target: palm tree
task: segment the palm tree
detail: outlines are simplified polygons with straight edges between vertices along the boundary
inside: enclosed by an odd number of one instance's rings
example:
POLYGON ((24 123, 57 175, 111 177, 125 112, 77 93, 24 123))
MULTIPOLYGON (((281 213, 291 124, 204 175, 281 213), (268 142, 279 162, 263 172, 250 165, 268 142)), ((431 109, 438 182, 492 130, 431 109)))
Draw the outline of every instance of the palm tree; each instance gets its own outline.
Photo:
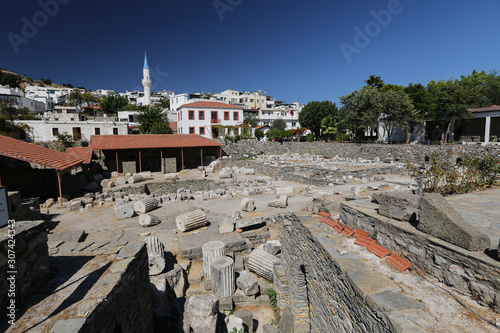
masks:
POLYGON ((381 89, 384 84, 384 82, 381 78, 380 76, 372 75, 370 75, 369 79, 365 80, 365 83, 369 86, 375 87, 377 89, 381 89))

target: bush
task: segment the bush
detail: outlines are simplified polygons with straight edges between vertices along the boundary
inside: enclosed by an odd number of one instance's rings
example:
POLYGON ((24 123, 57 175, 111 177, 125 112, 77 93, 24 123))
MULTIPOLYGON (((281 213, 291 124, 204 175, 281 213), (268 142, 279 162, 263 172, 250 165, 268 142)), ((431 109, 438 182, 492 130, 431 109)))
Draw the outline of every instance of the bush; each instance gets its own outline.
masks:
POLYGON ((306 137, 306 140, 309 142, 313 142, 314 140, 314 134, 312 133, 308 133, 306 137))
MULTIPOLYGON (((500 171, 500 166, 498 162, 498 156, 491 154, 484 153, 462 154, 460 159, 461 163, 453 164, 440 158, 442 154, 434 153, 430 155, 429 161, 422 175, 424 192, 431 192, 440 193, 444 195, 449 195, 457 193, 465 193, 477 189, 489 187, 497 182, 500 171)), ((409 163, 406 165, 410 172, 411 177, 418 183, 420 178, 420 167, 409 163)))
POLYGON ((259 141, 264 137, 264 133, 263 130, 259 129, 256 129, 254 134, 258 141, 259 139, 259 141))

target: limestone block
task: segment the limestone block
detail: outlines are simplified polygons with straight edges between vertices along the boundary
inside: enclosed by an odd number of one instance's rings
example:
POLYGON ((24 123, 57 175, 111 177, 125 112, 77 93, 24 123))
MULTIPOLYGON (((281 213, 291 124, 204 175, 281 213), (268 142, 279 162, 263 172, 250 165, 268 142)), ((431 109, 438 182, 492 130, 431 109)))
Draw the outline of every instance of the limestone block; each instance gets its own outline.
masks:
POLYGON ((224 298, 232 296, 235 290, 235 279, 234 262, 232 258, 225 256, 215 258, 210 265, 211 276, 210 281, 211 288, 215 294, 219 297, 224 298))
POLYGON ((227 332, 235 332, 233 331, 240 332, 244 332, 243 319, 240 318, 233 315, 230 315, 224 319, 226 324, 226 328, 227 332))
MULTIPOLYGON (((115 203, 114 208, 115 216, 119 219, 124 219, 132 217, 134 213, 134 211, 132 207, 121 200, 120 200, 115 203)), ((110 199, 112 198, 107 198, 110 199)))
POLYGON ((221 241, 212 241, 205 243, 202 247, 204 278, 209 281, 211 280, 211 265, 214 260, 219 257, 222 257, 226 255, 226 244, 221 241))
POLYGON ((169 180, 174 181, 179 179, 178 174, 176 173, 168 173, 164 175, 165 179, 165 180, 169 180))
POLYGON ((355 186, 351 188, 351 190, 354 194, 355 196, 359 196, 368 188, 364 186, 355 186))
POLYGON ((259 288, 258 281, 253 274, 245 270, 240 272, 239 276, 236 280, 237 287, 246 295, 248 296, 257 294, 259 292, 259 288))
POLYGON ((186 303, 185 308, 185 312, 191 316, 202 317, 206 317, 211 316, 217 313, 218 309, 219 301, 215 295, 211 294, 206 294, 204 295, 195 295, 189 298, 186 303))
POLYGON ((419 200, 419 196, 405 193, 403 192, 397 192, 390 191, 386 192, 376 193, 372 195, 372 201, 379 203, 379 214, 388 217, 402 221, 415 221, 417 217, 418 206, 419 200))
POLYGON ((264 251, 263 249, 257 248, 250 253, 247 263, 247 268, 258 275, 263 277, 270 281, 273 281, 273 268, 274 264, 279 263, 280 259, 264 251))
POLYGON ((107 186, 108 188, 112 188, 116 186, 116 185, 115 181, 109 181, 107 186))
POLYGON ((157 237, 147 237, 145 241, 147 247, 149 267, 149 275, 156 275, 161 273, 165 268, 166 263, 165 258, 164 247, 157 237))
POLYGON ((293 197, 294 193, 294 188, 292 187, 284 187, 280 188, 276 188, 276 197, 278 198, 284 195, 288 197, 293 197))
POLYGON ((269 207, 282 208, 287 208, 288 198, 286 195, 283 195, 278 198, 267 203, 269 207))
POLYGON ((262 245, 262 249, 267 252, 273 255, 274 255, 278 254, 281 250, 281 244, 279 240, 271 240, 262 245))
POLYGON ((139 224, 143 227, 149 227, 157 225, 162 222, 160 220, 157 216, 150 214, 141 214, 139 217, 139 224))
POLYGON ((128 178, 128 183, 132 184, 137 183, 144 181, 144 177, 143 179, 142 175, 138 174, 134 174, 134 175, 128 178))
POLYGON ((214 173, 214 169, 212 167, 209 167, 205 168, 206 173, 214 173))
POLYGON ((227 179, 232 178, 232 176, 233 172, 229 170, 230 171, 224 170, 222 170, 219 174, 219 178, 222 179, 227 179))
POLYGON ((108 187, 108 185, 110 181, 109 179, 103 179, 100 184, 102 188, 108 187))
POLYGON ((254 169, 252 168, 249 169, 245 168, 244 168, 242 173, 245 175, 254 175, 255 173, 254 169))
POLYGON ((144 180, 149 180, 153 178, 153 176, 151 172, 152 171, 142 171, 144 172, 140 172, 133 175, 137 175, 136 174, 141 176, 144 180))
POLYGON ((219 222, 219 233, 221 234, 226 233, 230 233, 234 231, 235 227, 235 221, 231 218, 224 218, 223 220, 219 222))
POLYGON ((119 175, 120 174, 116 171, 114 171, 111 173, 111 177, 114 178, 118 177, 119 175))
POLYGON ((239 211, 234 211, 232 215, 232 218, 235 220, 241 219, 241 212, 239 211))
POLYGON ((244 328, 246 332, 252 332, 254 331, 253 322, 253 314, 251 311, 247 310, 240 310, 233 313, 233 315, 237 317, 242 319, 244 328))
POLYGON ((267 323, 263 325, 263 333, 279 333, 278 329, 271 325, 272 324, 267 323))
POLYGON ((176 225, 178 230, 183 232, 188 231, 205 226, 206 224, 206 215, 204 211, 199 209, 184 213, 176 217, 176 225))
POLYGON ((418 212, 419 218, 417 229, 421 231, 471 251, 484 251, 490 247, 490 240, 488 236, 465 221, 441 195, 436 193, 425 193, 420 200, 418 212))
POLYGON ((134 210, 139 213, 144 213, 148 212, 152 210, 158 206, 159 202, 156 198, 148 197, 137 201, 134 205, 134 210))
POLYGON ((256 209, 255 207, 254 200, 249 198, 244 198, 241 202, 240 207, 241 211, 245 211, 250 212, 254 211, 256 209))
POLYGON ((123 185, 127 183, 127 181, 125 177, 118 177, 116 181, 116 184, 119 185, 123 185))

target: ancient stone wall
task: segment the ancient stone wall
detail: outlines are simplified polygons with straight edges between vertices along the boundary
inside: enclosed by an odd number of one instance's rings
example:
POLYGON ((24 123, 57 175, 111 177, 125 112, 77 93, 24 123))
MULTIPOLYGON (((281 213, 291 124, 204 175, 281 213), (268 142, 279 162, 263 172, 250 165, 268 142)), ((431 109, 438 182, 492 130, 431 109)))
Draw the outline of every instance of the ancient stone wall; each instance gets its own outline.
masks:
POLYGON ((100 294, 94 299, 87 297, 83 300, 89 306, 85 318, 73 318, 58 321, 54 326, 53 332, 75 333, 94 332, 152 332, 154 329, 152 313, 152 299, 150 283, 147 250, 145 244, 141 243, 129 243, 122 248, 109 268, 109 273, 101 277, 95 284, 107 293, 100 294))
POLYGON ((149 182, 144 184, 144 185, 136 187, 128 186, 130 187, 124 187, 118 190, 112 190, 109 192, 122 192, 130 194, 140 194, 144 193, 157 194, 159 195, 164 194, 175 193, 182 188, 188 190, 190 190, 192 194, 196 191, 206 191, 219 189, 226 188, 229 184, 222 182, 214 182, 206 179, 204 180, 187 180, 179 181, 149 182))
POLYGON ((411 223, 398 221, 379 215, 376 210, 377 205, 359 205, 354 202, 341 203, 340 216, 347 226, 355 229, 360 228, 370 233, 370 237, 376 238, 378 243, 395 253, 401 255, 417 267, 441 281, 454 288, 461 293, 471 295, 481 304, 488 306, 500 312, 500 262, 479 251, 473 252, 464 249, 419 231, 411 223))
POLYGON ((455 162, 461 152, 482 151, 487 151, 496 154, 500 156, 500 146, 490 146, 484 147, 480 146, 458 145, 437 146, 423 145, 408 145, 368 144, 326 142, 285 142, 281 144, 277 142, 249 140, 241 140, 236 143, 229 143, 224 146, 223 150, 226 155, 230 155, 236 158, 266 154, 273 154, 277 155, 286 154, 305 154, 322 155, 328 158, 338 155, 339 157, 348 158, 360 157, 364 159, 370 159, 378 155, 382 160, 385 158, 394 158, 396 161, 421 163, 434 151, 444 158, 448 159, 455 162))
POLYGON ((0 282, 1 308, 0 315, 5 319, 8 304, 11 298, 7 297, 11 284, 7 277, 16 276, 16 273, 7 273, 17 271, 17 285, 15 293, 17 305, 21 304, 20 297, 26 297, 45 281, 49 273, 49 259, 47 243, 47 233, 44 226, 44 221, 16 221, 14 227, 15 235, 14 242, 8 237, 8 226, 1 228, 0 241, 0 282), (10 266, 12 262, 13 258, 15 261, 15 266, 10 266))
MULTIPOLYGON (((343 257, 343 259, 335 258, 336 250, 329 248, 328 243, 333 241, 327 238, 323 230, 322 235, 313 235, 294 214, 287 214, 272 217, 281 224, 282 261, 279 267, 275 266, 275 274, 274 281, 278 297, 278 303, 281 307, 286 306, 293 312, 294 333, 311 332, 399 332, 405 331, 404 324, 407 319, 402 320, 403 324, 399 325, 391 318, 404 317, 398 310, 387 307, 381 311, 377 303, 387 303, 388 298, 395 297, 411 304, 389 278, 374 272, 359 260, 343 257)), ((419 308, 415 308, 413 314, 417 317, 421 316, 419 308)))

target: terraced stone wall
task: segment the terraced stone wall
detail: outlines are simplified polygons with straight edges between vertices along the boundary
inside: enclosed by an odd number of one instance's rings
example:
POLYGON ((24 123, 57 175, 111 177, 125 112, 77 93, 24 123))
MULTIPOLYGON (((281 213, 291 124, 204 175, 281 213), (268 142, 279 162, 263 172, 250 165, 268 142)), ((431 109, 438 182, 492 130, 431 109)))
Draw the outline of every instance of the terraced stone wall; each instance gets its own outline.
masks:
POLYGON ((477 300, 480 304, 488 306, 500 313, 500 261, 493 259, 494 253, 488 255, 479 251, 471 252, 442 240, 419 231, 409 223, 398 221, 379 215, 376 210, 378 205, 366 203, 362 206, 354 202, 341 203, 340 216, 347 226, 355 229, 360 228, 367 231, 372 238, 376 238, 378 243, 395 253, 401 255, 417 267, 460 292, 460 293, 470 295, 477 300))
POLYGON ((285 142, 282 144, 276 142, 249 140, 241 140, 236 143, 229 143, 224 146, 223 150, 225 154, 238 158, 242 157, 246 155, 251 156, 266 154, 282 155, 283 154, 305 154, 322 155, 328 158, 333 157, 337 155, 344 158, 351 158, 360 157, 364 159, 371 159, 378 155, 382 160, 385 158, 393 158, 397 161, 402 162, 408 162, 421 163, 433 152, 438 153, 443 159, 456 160, 461 152, 490 152, 500 156, 500 146, 490 146, 450 145, 444 146, 410 145, 368 144, 325 142, 285 142))

